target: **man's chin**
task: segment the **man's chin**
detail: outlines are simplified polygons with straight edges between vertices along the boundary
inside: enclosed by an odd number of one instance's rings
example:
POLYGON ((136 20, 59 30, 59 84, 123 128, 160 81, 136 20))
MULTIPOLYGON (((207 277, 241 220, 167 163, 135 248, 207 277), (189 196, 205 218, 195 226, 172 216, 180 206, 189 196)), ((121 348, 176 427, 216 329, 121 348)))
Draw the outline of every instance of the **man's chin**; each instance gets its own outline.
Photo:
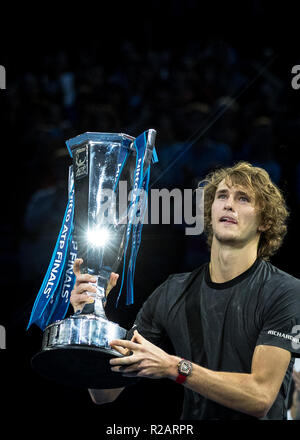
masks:
POLYGON ((215 237, 218 242, 224 244, 229 244, 227 245, 233 244, 237 244, 239 241, 237 237, 233 234, 215 234, 215 237))

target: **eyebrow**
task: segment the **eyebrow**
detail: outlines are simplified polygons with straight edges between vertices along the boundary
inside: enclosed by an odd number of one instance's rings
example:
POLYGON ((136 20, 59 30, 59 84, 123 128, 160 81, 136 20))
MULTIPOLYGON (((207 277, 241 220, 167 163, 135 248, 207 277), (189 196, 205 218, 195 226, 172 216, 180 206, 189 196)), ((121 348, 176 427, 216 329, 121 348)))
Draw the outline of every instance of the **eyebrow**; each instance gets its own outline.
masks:
MULTIPOLYGON (((241 196, 245 196, 249 198, 251 200, 254 198, 252 197, 251 197, 249 193, 246 192, 241 190, 237 190, 236 193, 236 194, 241 196)), ((227 189, 221 189, 216 191, 216 195, 226 194, 230 191, 227 189)))

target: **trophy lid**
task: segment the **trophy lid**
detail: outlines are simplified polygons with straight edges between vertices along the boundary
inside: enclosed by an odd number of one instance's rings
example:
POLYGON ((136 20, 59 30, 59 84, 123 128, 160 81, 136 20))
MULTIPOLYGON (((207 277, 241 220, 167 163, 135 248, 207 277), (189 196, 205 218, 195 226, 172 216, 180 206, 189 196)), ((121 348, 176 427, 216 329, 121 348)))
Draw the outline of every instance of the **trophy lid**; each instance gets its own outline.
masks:
POLYGON ((131 143, 136 139, 129 135, 121 133, 114 133, 92 132, 86 132, 66 141, 66 144, 71 157, 72 157, 72 150, 78 146, 90 142, 119 142, 125 139, 131 143))

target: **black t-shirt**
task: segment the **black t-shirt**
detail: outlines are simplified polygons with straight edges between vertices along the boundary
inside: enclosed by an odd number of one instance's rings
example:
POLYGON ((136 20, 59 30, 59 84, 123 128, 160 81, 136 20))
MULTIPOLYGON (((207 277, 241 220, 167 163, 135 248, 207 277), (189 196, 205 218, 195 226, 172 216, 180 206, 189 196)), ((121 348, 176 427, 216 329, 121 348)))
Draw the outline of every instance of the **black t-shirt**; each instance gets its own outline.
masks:
MULTIPOLYGON (((237 277, 225 283, 215 283, 211 281, 208 263, 190 273, 172 275, 152 293, 138 313, 134 326, 146 339, 163 348, 166 340, 171 342, 176 355, 190 360, 202 366, 215 371, 250 373, 253 353, 256 345, 270 345, 280 347, 291 352, 292 357, 279 393, 273 405, 264 419, 285 419, 286 415, 291 375, 295 356, 300 356, 300 280, 280 270, 268 262, 258 259, 249 269, 237 277)), ((183 410, 181 418, 185 420, 226 419, 254 419, 249 415, 230 409, 204 397, 197 393, 185 388, 183 410)), ((128 332, 129 339, 133 331, 128 332)))

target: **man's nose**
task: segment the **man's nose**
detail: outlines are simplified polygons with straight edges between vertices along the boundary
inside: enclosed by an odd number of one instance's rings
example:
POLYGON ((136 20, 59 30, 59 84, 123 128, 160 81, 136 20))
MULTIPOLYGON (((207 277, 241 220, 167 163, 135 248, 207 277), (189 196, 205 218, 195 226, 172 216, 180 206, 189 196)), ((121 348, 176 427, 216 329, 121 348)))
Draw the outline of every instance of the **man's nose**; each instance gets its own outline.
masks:
POLYGON ((228 197, 225 202, 224 207, 224 209, 229 210, 231 210, 232 212, 233 208, 233 201, 231 197, 228 197))

